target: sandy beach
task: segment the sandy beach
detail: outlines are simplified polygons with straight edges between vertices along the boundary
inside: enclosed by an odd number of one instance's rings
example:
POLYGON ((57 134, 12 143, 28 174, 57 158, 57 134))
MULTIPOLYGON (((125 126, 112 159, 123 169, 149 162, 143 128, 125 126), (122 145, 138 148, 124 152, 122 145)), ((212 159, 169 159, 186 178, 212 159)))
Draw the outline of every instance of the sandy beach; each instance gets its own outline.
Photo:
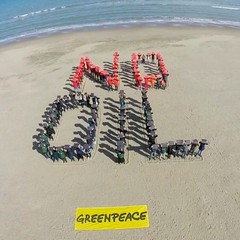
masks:
MULTIPOLYGON (((0 94, 1 108, 0 143, 1 157, 0 180, 0 239, 14 240, 19 239, 97 240, 101 239, 130 240, 188 239, 199 240, 213 239, 222 240, 238 240, 240 236, 240 153, 238 149, 240 138, 240 86, 239 75, 240 31, 236 29, 189 27, 140 27, 132 28, 73 33, 69 33, 12 44, 0 47, 0 94), (127 156, 127 164, 119 165, 114 162, 116 155, 113 150, 114 142, 110 137, 115 126, 113 109, 118 99, 118 92, 109 92, 85 77, 84 84, 84 92, 95 92, 100 98, 100 123, 98 127, 98 136, 97 149, 92 159, 82 162, 55 163, 45 158, 33 149, 34 136, 42 120, 42 116, 49 103, 53 102, 57 96, 67 94, 71 88, 67 83, 72 71, 72 67, 79 64, 80 57, 89 56, 93 62, 103 67, 106 62, 113 62, 113 53, 116 49, 120 54, 120 63, 130 61, 132 52, 160 51, 170 74, 170 85, 165 91, 150 89, 148 94, 153 110, 158 133, 158 142, 181 139, 208 138, 209 144, 203 154, 203 160, 150 161, 140 152, 144 142, 142 130, 133 125, 142 116, 138 104, 130 106, 135 117, 128 122, 133 134, 128 143, 130 147, 127 156), (75 208, 83 207, 127 206, 130 205, 148 205, 150 228, 140 229, 105 231, 74 231, 75 208)), ((78 124, 84 125, 83 119, 78 118, 82 114, 79 108, 62 116, 62 124, 58 127, 55 142, 61 144, 70 144, 81 130, 78 124)), ((141 93, 122 76, 120 89, 124 89, 127 96, 141 103, 141 93)))

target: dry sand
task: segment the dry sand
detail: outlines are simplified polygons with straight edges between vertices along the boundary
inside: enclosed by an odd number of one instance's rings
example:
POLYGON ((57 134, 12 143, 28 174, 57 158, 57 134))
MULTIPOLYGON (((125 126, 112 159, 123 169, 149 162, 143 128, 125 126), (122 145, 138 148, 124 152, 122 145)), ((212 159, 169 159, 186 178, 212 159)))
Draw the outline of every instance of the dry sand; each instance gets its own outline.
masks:
MULTIPOLYGON (((97 240, 102 239, 137 240, 144 239, 199 239, 236 240, 240 238, 240 152, 238 148, 240 140, 240 86, 239 75, 240 31, 232 29, 194 28, 178 27, 136 28, 65 34, 0 47, 0 62, 1 140, 0 145, 1 157, 0 180, 1 184, 0 201, 0 239, 14 240, 19 239, 72 239, 97 240), (120 61, 129 61, 132 52, 160 51, 170 72, 170 87, 165 91, 150 90, 149 94, 159 135, 158 142, 180 139, 207 138, 210 143, 203 155, 203 161, 166 161, 151 163, 145 157, 138 153, 143 143, 141 129, 134 127, 134 122, 129 122, 133 134, 130 140, 129 163, 125 165, 118 165, 114 162, 115 154, 110 150, 113 146, 111 135, 114 130, 114 122, 110 102, 114 105, 118 97, 116 92, 109 93, 87 80, 83 91, 94 92, 101 97, 101 124, 99 130, 98 150, 93 158, 85 163, 53 163, 32 150, 33 136, 42 120, 41 116, 46 108, 57 96, 68 92, 65 87, 73 66, 77 65, 81 56, 88 56, 96 63, 103 67, 103 61, 112 62, 112 53, 117 49, 120 53, 120 61), (75 209, 79 207, 88 207, 134 205, 145 204, 149 207, 150 228, 144 229, 74 232, 75 209)), ((72 131, 76 131, 74 124, 80 121, 77 116, 81 115, 80 110, 75 110, 79 112, 66 113, 63 118, 64 123, 57 131, 57 141, 64 143, 74 138, 72 131)), ((125 81, 121 85, 129 97, 140 101, 140 93, 125 81)), ((131 106, 137 120, 140 116, 138 104, 131 106)))

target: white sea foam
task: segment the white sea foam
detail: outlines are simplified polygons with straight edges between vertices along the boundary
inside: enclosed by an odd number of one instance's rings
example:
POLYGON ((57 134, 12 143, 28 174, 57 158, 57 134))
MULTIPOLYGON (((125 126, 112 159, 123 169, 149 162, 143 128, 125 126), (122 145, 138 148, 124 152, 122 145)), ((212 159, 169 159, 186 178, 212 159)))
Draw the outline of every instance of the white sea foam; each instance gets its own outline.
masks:
POLYGON ((126 27, 142 25, 149 25, 153 26, 160 25, 170 25, 179 26, 190 25, 209 26, 229 27, 240 28, 240 22, 228 21, 214 20, 208 19, 194 18, 172 17, 174 18, 167 17, 163 17, 158 19, 140 19, 142 20, 133 19, 125 21, 122 20, 114 22, 91 23, 79 25, 71 25, 51 28, 43 29, 36 31, 32 32, 24 33, 20 35, 3 39, 0 39, 0 44, 23 40, 23 39, 37 37, 51 34, 67 32, 88 29, 104 28, 121 27, 126 27))
POLYGON ((26 14, 24 14, 17 16, 20 18, 24 18, 30 15, 30 13, 26 14))
POLYGON ((59 9, 63 9, 67 7, 66 6, 62 6, 60 7, 55 7, 47 9, 40 10, 33 12, 28 13, 12 17, 14 18, 12 19, 22 19, 26 18, 30 16, 34 16, 34 15, 46 13, 45 14, 48 12, 51 12, 59 9))
POLYGON ((236 11, 240 10, 240 8, 236 7, 224 6, 210 6, 213 8, 219 9, 232 10, 238 10, 236 11))

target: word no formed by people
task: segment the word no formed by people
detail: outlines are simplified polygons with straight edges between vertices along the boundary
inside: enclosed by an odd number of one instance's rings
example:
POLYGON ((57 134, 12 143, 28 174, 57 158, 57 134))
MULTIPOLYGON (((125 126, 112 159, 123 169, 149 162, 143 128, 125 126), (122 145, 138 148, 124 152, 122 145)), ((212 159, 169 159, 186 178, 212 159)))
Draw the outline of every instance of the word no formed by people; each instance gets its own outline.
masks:
POLYGON ((76 211, 75 226, 75 230, 107 230, 118 229, 141 228, 145 228, 149 227, 148 209, 146 205, 141 205, 139 206, 125 206, 117 207, 83 208, 77 208, 76 211))

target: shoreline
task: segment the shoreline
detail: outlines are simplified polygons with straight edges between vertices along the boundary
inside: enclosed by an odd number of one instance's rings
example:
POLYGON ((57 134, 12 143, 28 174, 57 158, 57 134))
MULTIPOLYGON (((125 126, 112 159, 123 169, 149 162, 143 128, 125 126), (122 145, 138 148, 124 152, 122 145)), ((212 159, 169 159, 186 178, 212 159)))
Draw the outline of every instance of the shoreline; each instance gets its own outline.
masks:
POLYGON ((129 24, 115 24, 107 26, 103 25, 101 27, 83 28, 79 27, 79 29, 75 28, 70 29, 60 30, 52 30, 52 32, 47 29, 37 33, 29 33, 25 35, 21 35, 7 38, 3 39, 0 39, 0 48, 6 46, 14 44, 23 43, 23 42, 54 37, 63 35, 97 32, 112 31, 128 29, 137 29, 141 28, 147 29, 152 28, 157 29, 162 28, 160 29, 173 28, 179 28, 202 29, 208 29, 233 30, 240 31, 240 22, 238 26, 234 26, 229 24, 223 25, 217 23, 207 23, 185 22, 185 23, 181 22, 177 23, 178 22, 169 22, 167 23, 138 23, 127 25, 129 24))

